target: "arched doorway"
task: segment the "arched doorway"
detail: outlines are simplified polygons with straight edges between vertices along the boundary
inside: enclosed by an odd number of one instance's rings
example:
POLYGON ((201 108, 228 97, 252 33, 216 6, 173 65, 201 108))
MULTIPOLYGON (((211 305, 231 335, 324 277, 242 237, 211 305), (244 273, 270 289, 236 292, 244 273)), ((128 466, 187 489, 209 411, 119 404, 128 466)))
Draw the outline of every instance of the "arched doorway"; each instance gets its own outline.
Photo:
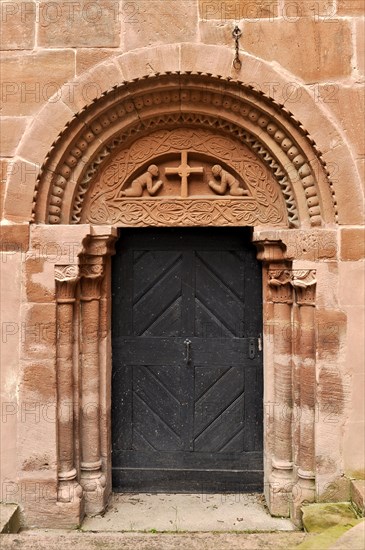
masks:
POLYGON ((110 91, 75 117, 68 125, 49 154, 41 170, 34 200, 32 241, 74 243, 76 252, 72 257, 64 249, 54 264, 54 310, 50 313, 60 335, 69 334, 66 327, 71 327, 75 338, 58 338, 53 347, 58 408, 57 439, 57 475, 54 483, 57 509, 62 511, 65 524, 83 513, 100 512, 105 506, 111 491, 111 340, 110 336, 111 282, 111 256, 118 229, 151 227, 162 228, 212 227, 253 228, 252 240, 262 263, 263 296, 264 394, 264 489, 271 512, 275 515, 296 515, 303 500, 314 500, 316 491, 314 438, 315 390, 315 346, 316 260, 333 255, 333 243, 330 229, 336 222, 336 200, 320 155, 303 129, 287 111, 265 96, 239 82, 207 75, 186 73, 160 75, 131 82, 110 91), (302 240, 318 234, 319 248, 307 250, 302 240), (72 405, 72 417, 61 414, 65 402, 72 405), (298 335, 292 335, 295 322, 303 328, 298 335), (294 407, 300 408, 301 415, 293 416, 294 407), (299 259, 303 264, 291 265, 299 259))

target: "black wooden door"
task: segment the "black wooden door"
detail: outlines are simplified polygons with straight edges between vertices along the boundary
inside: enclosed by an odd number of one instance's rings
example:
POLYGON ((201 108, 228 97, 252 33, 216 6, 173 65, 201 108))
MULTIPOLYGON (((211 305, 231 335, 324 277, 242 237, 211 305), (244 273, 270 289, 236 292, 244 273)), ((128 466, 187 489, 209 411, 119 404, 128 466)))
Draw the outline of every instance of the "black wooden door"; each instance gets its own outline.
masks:
POLYGON ((262 444, 262 355, 259 337, 262 330, 262 308, 260 267, 245 230, 211 229, 144 229, 140 230, 122 230, 113 264, 113 365, 112 388, 113 466, 114 490, 127 491, 187 492, 200 491, 248 491, 261 490, 263 485, 262 444))

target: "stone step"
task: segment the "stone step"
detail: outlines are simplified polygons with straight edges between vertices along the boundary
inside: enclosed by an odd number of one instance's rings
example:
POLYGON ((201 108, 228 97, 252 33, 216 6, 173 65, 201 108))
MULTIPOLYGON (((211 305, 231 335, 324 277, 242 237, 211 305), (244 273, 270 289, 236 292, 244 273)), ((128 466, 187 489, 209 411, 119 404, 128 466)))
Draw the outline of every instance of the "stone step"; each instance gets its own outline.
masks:
POLYGON ((365 480, 351 480, 350 491, 351 496, 351 500, 353 504, 359 513, 363 516, 365 516, 365 480))
POLYGON ((327 529, 342 525, 350 527, 356 524, 358 519, 355 510, 350 502, 338 502, 334 503, 317 503, 306 505, 302 507, 303 516, 302 520, 305 531, 311 533, 321 533, 327 529))
POLYGON ((351 548, 351 550, 361 550, 365 547, 358 544, 363 534, 364 521, 358 517, 352 502, 338 502, 336 503, 318 503, 307 505, 302 507, 303 517, 303 525, 306 532, 312 535, 299 545, 296 550, 341 550, 340 541, 350 530, 351 534, 345 537, 346 544, 353 544, 353 546, 344 546, 344 548, 351 548), (352 531, 356 527, 355 531, 352 531))
POLYGON ((15 534, 19 532, 20 528, 20 513, 19 506, 15 504, 6 504, 0 503, 0 533, 3 534, 15 534))

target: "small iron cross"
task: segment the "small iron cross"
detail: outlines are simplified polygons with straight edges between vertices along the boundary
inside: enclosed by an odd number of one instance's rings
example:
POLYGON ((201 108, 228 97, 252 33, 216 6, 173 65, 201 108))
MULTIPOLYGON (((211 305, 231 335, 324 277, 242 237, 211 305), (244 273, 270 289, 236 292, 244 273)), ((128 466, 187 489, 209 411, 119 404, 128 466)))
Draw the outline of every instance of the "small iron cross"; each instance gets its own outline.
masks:
POLYGON ((181 151, 181 162, 179 167, 169 167, 165 168, 165 175, 179 175, 181 179, 181 197, 184 198, 188 197, 188 177, 193 173, 198 173, 202 174, 204 171, 204 167, 192 167, 188 165, 188 151, 181 151))

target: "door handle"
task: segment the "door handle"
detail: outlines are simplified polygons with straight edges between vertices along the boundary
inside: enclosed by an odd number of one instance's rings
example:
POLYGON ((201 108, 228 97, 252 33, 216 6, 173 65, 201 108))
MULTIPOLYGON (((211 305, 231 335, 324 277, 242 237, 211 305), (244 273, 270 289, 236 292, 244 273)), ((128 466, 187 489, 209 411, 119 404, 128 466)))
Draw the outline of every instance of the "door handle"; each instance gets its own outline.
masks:
POLYGON ((188 339, 187 338, 184 342, 185 346, 185 359, 186 365, 190 365, 189 364, 191 361, 191 346, 192 342, 188 339))

